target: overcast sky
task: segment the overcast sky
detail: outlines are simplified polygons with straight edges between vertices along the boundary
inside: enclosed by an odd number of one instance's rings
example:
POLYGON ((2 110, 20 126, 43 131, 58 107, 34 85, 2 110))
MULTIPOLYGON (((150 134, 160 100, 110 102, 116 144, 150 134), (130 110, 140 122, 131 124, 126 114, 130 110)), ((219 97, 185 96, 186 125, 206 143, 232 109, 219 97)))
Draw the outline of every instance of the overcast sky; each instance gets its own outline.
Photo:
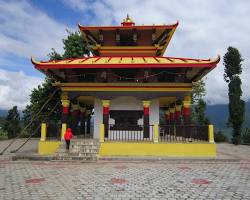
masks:
MULTIPOLYGON (((18 105, 19 109, 23 109, 29 100, 29 95, 32 89, 42 82, 44 77, 39 71, 35 70, 30 62, 31 54, 38 59, 46 60, 51 48, 55 48, 57 51, 62 52, 62 40, 67 35, 66 29, 73 30, 77 30, 77 24, 88 25, 119 25, 121 21, 125 18, 128 12, 136 24, 174 24, 178 19, 179 25, 170 43, 165 56, 169 56, 199 58, 215 58, 218 54, 222 57, 230 45, 238 48, 244 58, 242 79, 243 83, 242 87, 245 101, 250 98, 250 64, 249 60, 250 56, 250 22, 250 1, 246 0, 212 0, 208 1, 194 0, 183 0, 179 1, 161 0, 127 0, 125 1, 115 0, 16 0, 0 0, 0 109, 8 109, 14 105, 18 105)), ((227 104, 227 86, 223 80, 223 62, 221 61, 215 70, 208 74, 206 78, 206 86, 207 92, 206 99, 208 104, 227 104)))

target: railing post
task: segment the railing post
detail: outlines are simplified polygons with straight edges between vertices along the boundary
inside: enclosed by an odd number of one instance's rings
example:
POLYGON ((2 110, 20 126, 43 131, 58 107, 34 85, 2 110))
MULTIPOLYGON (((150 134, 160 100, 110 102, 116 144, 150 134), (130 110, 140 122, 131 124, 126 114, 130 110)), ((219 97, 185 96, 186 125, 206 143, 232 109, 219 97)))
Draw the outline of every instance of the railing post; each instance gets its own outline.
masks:
POLYGON ((208 127, 208 133, 209 143, 214 143, 214 128, 212 124, 209 124, 208 127))
POLYGON ((41 126, 41 136, 40 141, 46 141, 47 127, 46 123, 42 123, 41 126))
POLYGON ((64 135, 66 131, 67 127, 67 124, 66 123, 62 123, 61 132, 61 140, 64 140, 64 135))
POLYGON ((104 142, 104 141, 105 127, 103 123, 101 124, 100 125, 100 131, 99 129, 100 133, 100 142, 104 142))
POLYGON ((153 127, 153 134, 154 138, 153 136, 153 141, 154 143, 158 143, 159 141, 159 128, 158 124, 154 124, 153 127))
POLYGON ((176 138, 176 125, 174 125, 174 138, 176 138))

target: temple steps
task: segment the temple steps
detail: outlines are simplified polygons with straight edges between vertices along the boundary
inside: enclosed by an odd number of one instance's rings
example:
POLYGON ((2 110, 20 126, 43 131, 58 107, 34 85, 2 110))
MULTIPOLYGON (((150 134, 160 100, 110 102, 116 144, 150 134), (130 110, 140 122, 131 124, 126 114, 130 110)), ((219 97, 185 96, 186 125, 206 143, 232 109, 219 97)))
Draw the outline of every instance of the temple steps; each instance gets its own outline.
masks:
POLYGON ((55 156, 54 160, 73 161, 82 161, 91 162, 96 161, 98 160, 99 146, 99 141, 94 139, 72 139, 70 145, 70 150, 68 151, 66 151, 66 146, 64 142, 57 151, 55 156))

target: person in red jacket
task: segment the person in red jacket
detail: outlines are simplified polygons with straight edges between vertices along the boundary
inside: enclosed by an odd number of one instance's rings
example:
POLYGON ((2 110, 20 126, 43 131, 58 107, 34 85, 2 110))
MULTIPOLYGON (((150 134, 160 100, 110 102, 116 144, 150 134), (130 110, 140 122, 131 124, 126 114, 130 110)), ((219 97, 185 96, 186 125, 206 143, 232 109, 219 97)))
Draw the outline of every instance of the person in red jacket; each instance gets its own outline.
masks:
POLYGON ((65 131, 64 137, 66 144, 66 150, 69 151, 70 141, 73 136, 71 128, 67 128, 66 133, 65 131))

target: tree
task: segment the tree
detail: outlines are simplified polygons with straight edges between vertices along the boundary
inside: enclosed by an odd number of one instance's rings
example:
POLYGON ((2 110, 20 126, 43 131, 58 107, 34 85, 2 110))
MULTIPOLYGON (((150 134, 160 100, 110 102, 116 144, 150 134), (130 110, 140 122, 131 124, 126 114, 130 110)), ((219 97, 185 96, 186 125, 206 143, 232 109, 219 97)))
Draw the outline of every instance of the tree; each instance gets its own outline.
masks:
POLYGON ((225 54, 223 59, 225 68, 224 69, 224 79, 228 84, 228 88, 229 104, 228 106, 229 110, 229 114, 228 123, 233 129, 233 133, 232 141, 234 144, 238 144, 242 141, 241 140, 242 125, 244 121, 245 111, 245 103, 241 98, 242 94, 241 85, 241 80, 239 75, 242 73, 242 64, 241 64, 243 60, 240 53, 237 48, 232 47, 228 47, 226 54, 225 54))
POLYGON ((90 52, 87 46, 88 46, 86 41, 83 38, 83 37, 80 32, 72 32, 68 31, 67 30, 68 34, 67 38, 62 40, 63 42, 63 46, 64 52, 62 55, 57 52, 53 47, 52 50, 47 56, 48 56, 50 61, 57 60, 67 59, 74 58, 81 58, 85 56, 85 55, 89 56, 90 52))
POLYGON ((64 58, 57 52, 56 51, 53 47, 51 50, 53 50, 46 56, 48 56, 50 61, 57 60, 61 60, 64 58))
MULTIPOLYGON (((48 98, 56 89, 52 84, 54 80, 50 77, 46 77, 44 82, 36 88, 34 88, 30 96, 30 103, 28 104, 23 112, 23 116, 24 126, 30 123, 31 119, 35 119, 34 121, 28 130, 28 132, 33 133, 41 123, 48 120, 51 122, 56 123, 60 121, 61 112, 60 101, 60 91, 56 92, 55 96, 52 99, 43 109, 40 115, 36 115, 40 109, 48 99, 48 98), (59 102, 59 104, 49 117, 48 115, 51 111, 59 102)), ((60 60, 70 58, 80 58, 90 54, 87 48, 87 44, 84 40, 80 32, 69 32, 68 30, 68 34, 67 38, 62 40, 63 42, 64 53, 62 55, 57 52, 53 47, 52 50, 48 55, 50 61, 55 60, 60 60)))
POLYGON ((20 118, 17 107, 16 105, 9 110, 3 126, 3 130, 5 130, 7 132, 8 136, 8 138, 13 138, 17 136, 20 132, 21 128, 20 123, 20 118))
POLYGON ((87 47, 87 43, 83 38, 80 32, 69 32, 68 30, 68 35, 66 39, 63 39, 64 49, 64 53, 62 57, 65 59, 70 58, 81 58, 85 56, 83 55, 89 55, 89 51, 87 47))
POLYGON ((202 125, 206 125, 210 123, 209 119, 207 118, 205 113, 206 109, 206 103, 204 100, 205 95, 206 93, 205 88, 205 84, 203 80, 199 80, 194 84, 192 92, 192 101, 193 109, 192 116, 193 120, 197 122, 197 124, 202 125))
POLYGON ((30 133, 34 133, 34 132, 41 123, 47 121, 56 123, 60 118, 60 106, 57 106, 59 101, 60 101, 60 94, 58 90, 53 97, 48 103, 42 110, 40 114, 38 114, 39 111, 44 104, 51 96, 55 91, 55 89, 57 89, 52 86, 52 79, 46 77, 44 83, 36 88, 34 88, 30 96, 30 104, 28 104, 23 112, 23 116, 24 126, 28 125, 32 119, 34 121, 33 122, 28 130, 30 133), (48 116, 48 113, 50 113, 50 116, 48 116), (54 109, 54 111, 51 110, 54 109))
POLYGON ((198 81, 193 84, 192 93, 192 103, 197 103, 198 101, 199 100, 204 98, 206 93, 205 87, 205 83, 202 79, 198 81))
POLYGON ((210 121, 206 115, 206 103, 203 99, 199 99, 197 103, 197 104, 194 105, 194 111, 197 123, 200 125, 206 125, 210 124, 210 121))

